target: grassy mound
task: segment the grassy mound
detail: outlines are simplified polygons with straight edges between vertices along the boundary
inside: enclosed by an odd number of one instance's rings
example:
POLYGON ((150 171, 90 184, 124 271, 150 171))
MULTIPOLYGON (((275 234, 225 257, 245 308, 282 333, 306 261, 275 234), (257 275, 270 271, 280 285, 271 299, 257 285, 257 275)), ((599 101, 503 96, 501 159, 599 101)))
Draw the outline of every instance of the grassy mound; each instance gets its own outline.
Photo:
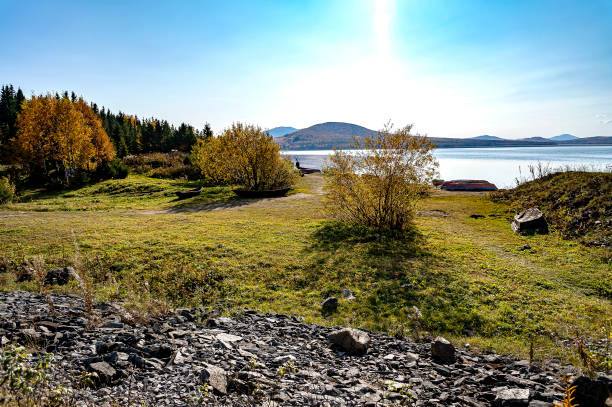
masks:
POLYGON ((493 201, 510 203, 510 209, 517 212, 530 207, 539 207, 543 212, 548 222, 565 238, 577 238, 586 245, 605 246, 612 246, 612 173, 575 172, 575 171, 552 174, 522 184, 512 189, 506 190, 501 190, 491 194, 493 201))

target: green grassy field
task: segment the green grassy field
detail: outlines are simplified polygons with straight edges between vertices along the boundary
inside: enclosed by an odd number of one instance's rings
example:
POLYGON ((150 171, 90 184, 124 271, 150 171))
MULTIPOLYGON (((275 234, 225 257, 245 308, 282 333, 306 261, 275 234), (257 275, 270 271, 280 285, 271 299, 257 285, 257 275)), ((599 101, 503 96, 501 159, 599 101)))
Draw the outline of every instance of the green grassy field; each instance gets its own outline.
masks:
MULTIPOLYGON (((508 227, 509 207, 505 204, 491 202, 485 194, 438 192, 423 202, 413 231, 398 239, 326 221, 321 203, 322 177, 305 176, 294 194, 284 198, 245 201, 234 198, 229 187, 207 187, 200 197, 176 202, 173 193, 193 186, 197 183, 131 176, 124 180, 108 181, 71 192, 59 193, 27 191, 18 202, 0 207, 0 257, 18 261, 40 254, 49 266, 72 265, 74 253, 72 233, 76 236, 86 272, 93 282, 97 300, 125 299, 144 308, 161 303, 169 306, 224 305, 227 310, 244 306, 259 310, 301 315, 308 321, 331 325, 348 325, 407 336, 414 334, 413 306, 417 306, 424 315, 418 326, 431 334, 442 333, 458 343, 526 355, 530 336, 536 337, 536 358, 568 353, 554 344, 557 339, 581 336, 606 339, 610 334, 612 315, 612 277, 609 249, 583 246, 555 235, 518 236, 508 227), (328 296, 338 295, 344 287, 354 291, 356 300, 341 300, 337 313, 322 315, 320 302, 328 296), (468 338, 461 336, 464 329, 472 329, 476 336, 468 338), (470 214, 481 214, 485 218, 473 219, 470 214), (532 250, 517 250, 528 243, 532 250)), ((11 273, 0 274, 1 289, 36 289, 33 282, 17 283, 11 273)), ((75 282, 57 290, 79 292, 75 282)))

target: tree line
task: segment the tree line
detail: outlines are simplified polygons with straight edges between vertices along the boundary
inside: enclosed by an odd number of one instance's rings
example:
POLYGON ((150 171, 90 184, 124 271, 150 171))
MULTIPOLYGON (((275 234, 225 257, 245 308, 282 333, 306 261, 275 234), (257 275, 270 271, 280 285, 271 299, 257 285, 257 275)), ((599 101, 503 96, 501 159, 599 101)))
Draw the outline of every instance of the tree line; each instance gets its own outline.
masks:
MULTIPOLYGON (((110 139, 118 157, 121 158, 127 155, 154 152, 169 152, 174 150, 189 152, 198 138, 207 138, 212 136, 212 131, 210 126, 207 122, 201 131, 188 124, 183 123, 176 127, 163 120, 156 118, 141 119, 136 116, 123 113, 124 112, 114 113, 104 107, 99 108, 95 102, 88 105, 100 120, 102 127, 110 139)), ((11 140, 17 137, 17 120, 26 99, 22 90, 11 85, 4 85, 1 90, 0 97, 0 163, 8 163, 13 155, 11 151, 11 140)), ((47 95, 56 100, 66 99, 75 104, 80 98, 74 92, 68 93, 67 91, 62 94, 47 95)))

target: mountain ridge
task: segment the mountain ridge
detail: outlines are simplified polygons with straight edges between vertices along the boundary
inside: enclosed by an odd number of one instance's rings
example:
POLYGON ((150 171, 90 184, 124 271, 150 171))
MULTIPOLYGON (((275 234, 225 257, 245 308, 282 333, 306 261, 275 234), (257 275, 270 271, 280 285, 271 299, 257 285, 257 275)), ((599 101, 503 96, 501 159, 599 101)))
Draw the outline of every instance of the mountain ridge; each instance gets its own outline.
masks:
POLYGON ((281 137, 287 134, 297 131, 299 129, 289 126, 279 126, 267 130, 265 131, 269 134, 274 138, 281 137))
MULTIPOLYGON (((324 122, 277 137, 274 140, 285 150, 327 150, 337 148, 350 148, 354 136, 358 138, 374 137, 378 132, 356 124, 343 122, 324 122)), ((612 137, 598 137, 580 138, 566 133, 552 138, 534 137, 514 140, 500 138, 495 136, 485 135, 468 138, 452 138, 430 137, 431 141, 435 143, 437 148, 462 148, 495 147, 531 147, 577 145, 612 145, 612 137), (558 138, 563 136, 563 140, 558 138)))
POLYGON ((555 141, 568 141, 578 139, 578 137, 571 134, 569 134, 565 133, 557 136, 551 137, 548 139, 555 141))

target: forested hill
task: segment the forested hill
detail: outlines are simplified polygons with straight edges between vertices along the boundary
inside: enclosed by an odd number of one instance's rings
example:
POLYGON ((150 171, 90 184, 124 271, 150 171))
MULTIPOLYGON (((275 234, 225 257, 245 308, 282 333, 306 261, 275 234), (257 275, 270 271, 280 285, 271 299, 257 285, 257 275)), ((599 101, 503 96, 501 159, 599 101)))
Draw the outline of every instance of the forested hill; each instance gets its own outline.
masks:
MULTIPOLYGON (((199 130, 190 125, 183 123, 177 127, 170 124, 166 120, 155 118, 140 119, 136 116, 123 113, 114 113, 103 107, 99 107, 96 103, 90 103, 93 110, 100 118, 104 128, 112 142, 119 157, 134 154, 150 152, 166 152, 174 150, 189 151, 198 137, 212 136, 212 131, 209 125, 205 124, 203 129, 199 130)), ((2 87, 0 98, 0 164, 3 160, 2 147, 8 146, 9 140, 16 135, 16 122, 22 103, 26 98, 19 87, 16 91, 14 85, 6 85, 2 87)), ((61 95, 57 93, 53 96, 59 99, 63 97, 69 98, 74 102, 77 98, 77 94, 65 92, 61 95)))
POLYGON ((275 141, 283 148, 288 150, 329 149, 340 147, 348 148, 354 136, 358 138, 372 137, 376 136, 377 132, 358 125, 340 122, 326 122, 293 132, 284 136, 276 138, 275 141))

